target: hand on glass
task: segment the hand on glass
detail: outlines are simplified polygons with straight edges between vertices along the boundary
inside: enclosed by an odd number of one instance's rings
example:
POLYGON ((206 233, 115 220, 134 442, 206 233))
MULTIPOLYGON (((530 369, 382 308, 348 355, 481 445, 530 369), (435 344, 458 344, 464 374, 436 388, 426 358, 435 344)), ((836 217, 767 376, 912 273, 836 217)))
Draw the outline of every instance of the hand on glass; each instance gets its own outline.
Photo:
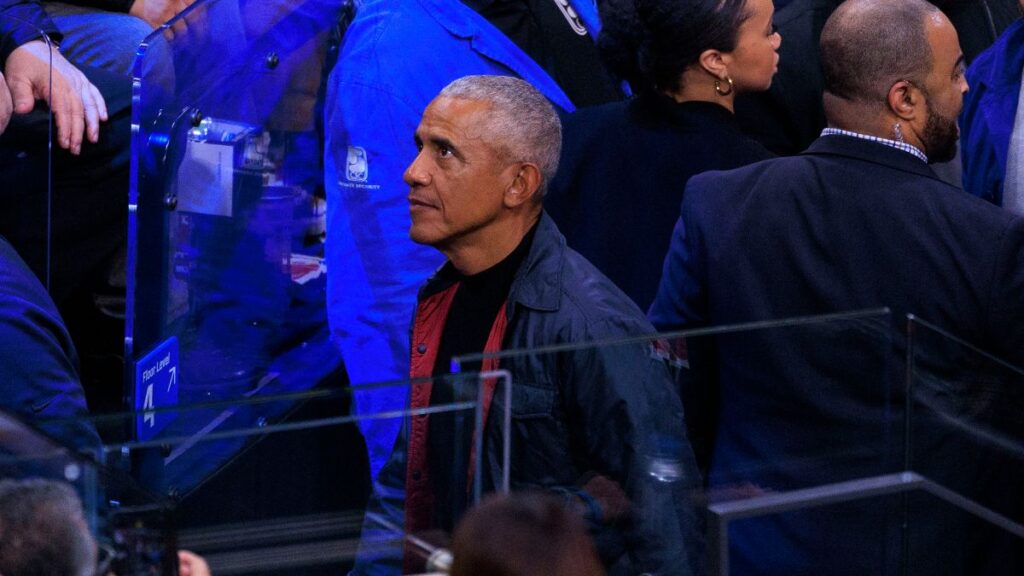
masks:
POLYGON ((51 55, 49 46, 41 40, 34 40, 21 45, 10 54, 5 65, 6 82, 13 105, 13 113, 25 115, 34 109, 36 100, 45 100, 55 117, 58 145, 76 155, 80 153, 84 134, 91 143, 99 140, 99 123, 108 119, 105 101, 97 88, 73 65, 56 50, 52 51, 52 87, 50 69, 51 55))

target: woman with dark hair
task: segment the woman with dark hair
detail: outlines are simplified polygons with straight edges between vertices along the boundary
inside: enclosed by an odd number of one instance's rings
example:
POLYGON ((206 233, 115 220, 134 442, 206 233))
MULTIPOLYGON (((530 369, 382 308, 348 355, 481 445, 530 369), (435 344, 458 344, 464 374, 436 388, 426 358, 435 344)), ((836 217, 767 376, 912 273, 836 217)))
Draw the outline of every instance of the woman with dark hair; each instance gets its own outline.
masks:
POLYGON ((775 72, 781 38, 772 27, 773 5, 772 0, 607 0, 601 5, 604 27, 598 41, 608 68, 631 84, 635 97, 629 100, 578 111, 565 119, 561 165, 544 204, 572 246, 590 260, 642 308, 650 306, 657 290, 663 260, 678 214, 685 184, 692 175, 705 171, 731 169, 771 157, 770 152, 740 132, 733 117, 734 98, 738 93, 768 90, 775 72))

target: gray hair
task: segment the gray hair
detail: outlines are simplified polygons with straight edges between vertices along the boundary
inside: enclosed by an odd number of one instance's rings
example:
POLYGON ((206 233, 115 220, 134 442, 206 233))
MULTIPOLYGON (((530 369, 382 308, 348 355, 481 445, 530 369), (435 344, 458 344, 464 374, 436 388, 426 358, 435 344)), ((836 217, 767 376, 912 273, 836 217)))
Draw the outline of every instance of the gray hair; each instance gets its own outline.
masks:
POLYGON ((457 79, 444 88, 438 97, 486 102, 491 105, 487 119, 487 133, 495 139, 490 144, 505 162, 531 162, 538 166, 542 175, 541 192, 545 192, 558 167, 562 141, 560 120, 551 103, 535 88, 525 81, 511 76, 475 75, 457 79))
POLYGON ((96 566, 96 545, 86 525, 80 499, 70 486, 58 481, 37 478, 26 480, 0 480, 0 574, 56 574, 82 576, 93 573, 96 566))
POLYGON ((821 35, 820 50, 825 92, 849 101, 871 103, 884 101, 892 85, 901 80, 919 83, 932 69, 933 59, 925 25, 925 17, 939 13, 939 9, 924 0, 848 0, 839 7, 827 21, 821 35))

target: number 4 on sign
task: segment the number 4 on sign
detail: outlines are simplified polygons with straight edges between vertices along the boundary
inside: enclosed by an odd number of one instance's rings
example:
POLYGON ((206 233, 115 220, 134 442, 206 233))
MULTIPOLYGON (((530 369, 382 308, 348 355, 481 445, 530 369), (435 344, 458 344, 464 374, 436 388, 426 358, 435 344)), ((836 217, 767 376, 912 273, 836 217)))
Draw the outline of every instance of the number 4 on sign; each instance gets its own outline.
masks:
MULTIPOLYGON (((153 396, 153 384, 147 385, 143 406, 144 414, 143 421, 151 427, 155 426, 155 414, 152 410, 155 408, 153 396)), ((176 382, 176 367, 171 367, 169 371, 169 377, 167 391, 170 392, 176 382)))
POLYGON ((153 397, 153 384, 149 384, 147 387, 143 405, 144 413, 143 421, 151 427, 155 426, 155 415, 152 409, 154 408, 153 397))

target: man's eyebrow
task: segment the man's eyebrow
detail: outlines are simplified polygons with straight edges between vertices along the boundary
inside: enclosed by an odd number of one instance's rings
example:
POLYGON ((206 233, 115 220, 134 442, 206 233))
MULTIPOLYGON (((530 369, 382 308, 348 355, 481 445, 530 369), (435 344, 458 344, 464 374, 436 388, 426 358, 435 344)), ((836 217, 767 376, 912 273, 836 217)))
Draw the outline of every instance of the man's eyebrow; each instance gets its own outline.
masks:
POLYGON ((954 70, 957 70, 965 67, 965 58, 963 54, 961 53, 958 57, 954 65, 954 70))
POLYGON ((453 144, 449 139, 443 137, 437 136, 431 136, 430 139, 430 143, 435 146, 445 148, 450 150, 454 152, 458 150, 458 147, 453 144))

